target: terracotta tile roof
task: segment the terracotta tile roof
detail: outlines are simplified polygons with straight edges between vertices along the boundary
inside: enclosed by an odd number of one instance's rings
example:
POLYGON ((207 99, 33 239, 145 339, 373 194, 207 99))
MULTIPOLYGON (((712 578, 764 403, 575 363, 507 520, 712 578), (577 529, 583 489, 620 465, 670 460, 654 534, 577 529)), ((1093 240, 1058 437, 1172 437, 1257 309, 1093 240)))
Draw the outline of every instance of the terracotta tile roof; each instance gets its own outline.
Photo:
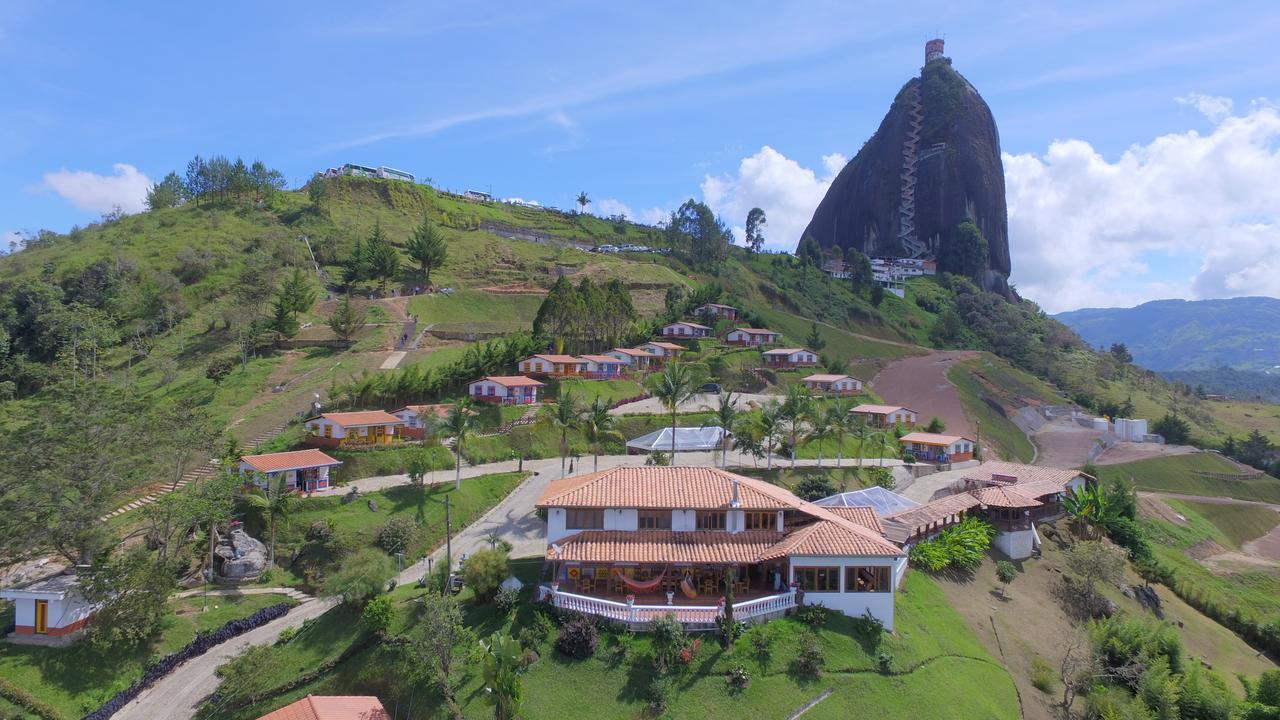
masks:
POLYGON ((761 480, 738 475, 714 468, 700 467, 635 466, 618 468, 550 482, 536 507, 641 508, 668 509, 730 509, 735 482, 738 490, 739 509, 756 510, 794 509, 817 519, 826 521, 856 537, 844 541, 843 547, 857 544, 864 550, 858 554, 899 555, 901 551, 877 532, 821 506, 800 499, 785 489, 761 480))
POLYGON ((320 417, 330 421, 342 427, 391 424, 398 424, 403 423, 400 419, 386 411, 379 410, 375 411, 364 411, 323 413, 320 417))
POLYGON ((835 514, 865 527, 878 533, 884 532, 874 508, 865 506, 848 507, 844 506, 822 506, 835 514))
POLYGON ((815 382, 834 382, 845 379, 857 380, 851 376, 840 374, 814 374, 803 378, 804 381, 815 382))
POLYGON ((652 341, 642 344, 644 345, 658 347, 669 350, 680 351, 684 351, 686 348, 678 344, 661 341, 652 341))
POLYGON ((971 440, 962 436, 955 436, 924 432, 911 432, 900 438, 900 442, 914 442, 931 445, 950 445, 961 440, 971 440))
POLYGON ((1038 480, 1033 482, 1021 483, 1007 487, 1021 495, 1032 498, 1039 498, 1065 492, 1066 486, 1053 480, 1038 480))
POLYGON ((622 364, 624 361, 614 357, 606 355, 582 355, 581 358, 599 364, 622 364))
POLYGON ((885 555, 902 555, 901 551, 877 534, 873 536, 862 525, 855 525, 863 532, 856 532, 838 522, 819 520, 819 521, 792 531, 781 541, 760 557, 762 561, 797 555, 832 556, 885 555))
POLYGON ((296 451, 244 456, 240 460, 259 472, 265 473, 304 468, 340 465, 341 461, 332 458, 317 448, 296 451))
POLYGON ((647 467, 622 467, 550 482, 537 504, 538 507, 557 507, 691 509, 729 509, 733 498, 733 482, 737 480, 741 509, 770 510, 793 508, 798 501, 790 502, 760 490, 757 484, 769 484, 713 468, 699 467, 647 467))
POLYGON ((320 696, 308 695, 302 699, 258 718, 258 720, 389 720, 390 716, 375 696, 320 696))
POLYGON ((906 410, 909 412, 915 412, 907 408, 900 406, 895 406, 872 404, 861 404, 852 408, 851 412, 856 413, 881 414, 889 414, 901 410, 906 410))
POLYGON ((748 334, 753 334, 760 335, 758 334, 780 335, 780 333, 766 329, 750 328, 735 328, 734 332, 740 332, 748 334))
POLYGON ((649 357, 653 357, 653 354, 637 348, 615 348, 611 351, 635 357, 638 356, 649 357))
POLYGON ((505 387, 535 387, 544 386, 544 383, 538 381, 524 376, 487 376, 479 380, 472 381, 469 385, 484 381, 492 382, 505 387))
POLYGON ((552 363, 569 364, 582 364, 584 360, 574 356, 569 355, 547 354, 537 354, 526 359, 538 358, 552 363))
POLYGON ((941 498, 917 507, 889 515, 882 519, 887 537, 898 542, 903 541, 896 538, 892 528, 896 525, 907 529, 907 536, 936 522, 942 522, 954 515, 968 510, 979 505, 980 501, 970 493, 965 492, 941 498))
POLYGON ((565 538, 555 544, 560 550, 558 555, 554 547, 548 547, 547 559, 592 563, 666 563, 679 564, 690 563, 737 564, 754 563, 782 539, 782 533, 758 530, 730 533, 719 531, 691 531, 687 532, 664 530, 619 531, 587 530, 565 538))
POLYGON ((804 352, 810 352, 803 348, 781 348, 779 349, 774 349, 763 352, 762 355, 789 355, 804 352))
POLYGON ((423 416, 446 417, 451 409, 451 404, 429 404, 407 405, 392 412, 394 413, 408 410, 419 416, 423 416))
POLYGON ((998 475, 1016 478, 1015 484, 1020 484, 1042 481, 1052 481, 1064 488, 1071 480, 1083 474, 1075 470, 1028 465, 1001 461, 987 461, 976 467, 966 470, 961 479, 981 483, 1000 483, 1007 484, 1007 481, 993 478, 998 475))
POLYGON ((1044 505, 1040 501, 1019 492, 1015 486, 998 486, 979 489, 971 492, 981 503, 989 507, 1015 508, 1034 507, 1044 505))

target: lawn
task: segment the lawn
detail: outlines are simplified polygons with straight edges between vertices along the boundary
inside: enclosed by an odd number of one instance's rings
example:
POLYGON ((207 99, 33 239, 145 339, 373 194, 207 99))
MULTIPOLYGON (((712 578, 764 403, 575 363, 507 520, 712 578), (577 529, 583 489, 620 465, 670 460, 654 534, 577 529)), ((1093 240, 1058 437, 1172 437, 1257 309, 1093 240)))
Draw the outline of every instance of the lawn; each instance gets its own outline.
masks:
POLYGON ((1035 448, 1024 432, 1006 416, 1003 410, 997 410, 983 398, 989 398, 1003 408, 999 398, 992 398, 992 391, 978 380, 977 374, 981 372, 985 377, 990 368, 986 366, 999 367, 989 361, 978 360, 958 363, 947 369, 946 377, 958 390, 966 416, 981 423, 982 437, 981 441, 987 460, 999 456, 1023 462, 1031 462, 1035 455, 1035 448))
POLYGON ((1099 479, 1105 480, 1115 478, 1129 480, 1139 489, 1203 496, 1222 496, 1276 503, 1280 503, 1280 480, 1267 476, 1243 480, 1222 480, 1196 475, 1196 471, 1220 473, 1240 472, 1234 465, 1214 453, 1193 453, 1154 458, 1119 464, 1098 466, 1099 479))
MULTIPOLYGON (((412 518, 420 528, 406 553, 406 563, 411 562, 442 543, 445 537, 445 521, 444 500, 449 497, 452 524, 455 531, 475 520, 505 497, 526 475, 522 473, 502 473, 467 479, 462 484, 461 490, 455 490, 450 472, 437 472, 434 479, 447 482, 424 486, 402 485, 375 492, 364 493, 354 502, 343 503, 339 496, 305 498, 290 516, 288 528, 278 529, 280 547, 277 553, 282 560, 288 555, 285 548, 301 544, 306 531, 314 522, 330 521, 339 533, 348 535, 356 546, 372 545, 377 531, 392 518, 403 517, 412 518)), ((251 534, 262 536, 251 527, 251 534)))
POLYGON ((1188 517, 1197 516, 1212 524, 1228 542, 1230 547, 1237 548, 1244 543, 1261 537, 1269 532, 1280 523, 1280 513, 1265 507, 1253 505, 1237 505, 1194 502, 1170 498, 1168 504, 1181 511, 1188 517))
POLYGON ((198 597, 170 601, 174 614, 167 618, 159 635, 148 645, 113 652, 107 656, 96 654, 82 643, 69 648, 48 648, 0 643, 0 676, 35 695, 69 718, 81 716, 93 710, 136 679, 149 661, 180 648, 195 638, 196 632, 217 628, 229 621, 250 615, 258 609, 282 602, 295 603, 283 595, 262 594, 236 597, 209 597, 207 612, 201 612, 202 600, 198 597))
MULTIPOLYGON (((877 341, 855 335, 831 325, 821 324, 817 326, 819 334, 825 345, 819 352, 851 362, 861 359, 894 359, 923 352, 907 346, 877 341)), ((812 327, 812 321, 795 315, 775 310, 761 309, 760 314, 767 322, 768 328, 784 334, 786 346, 803 347, 812 327)))
POLYGON ((480 290, 460 289, 449 295, 436 294, 415 296, 410 299, 408 305, 409 312, 417 315, 421 326, 428 326, 439 323, 448 323, 451 329, 463 329, 470 324, 475 324, 475 331, 492 331, 505 329, 512 332, 529 328, 543 299, 543 295, 531 294, 495 294, 480 290))
MULTIPOLYGON (((827 669, 820 681, 800 678, 789 670, 806 627, 792 619, 775 620, 754 631, 770 638, 768 655, 758 654, 747 637, 725 652, 710 635, 702 636, 701 648, 688 668, 673 674, 668 718, 787 717, 829 687, 836 692, 810 713, 818 717, 850 717, 850 713, 887 718, 1017 718, 1018 702, 1010 675, 995 661, 945 599, 936 583, 922 574, 910 573, 896 603, 896 634, 880 636, 878 644, 857 638, 852 620, 835 614, 817 632, 827 669), (725 673, 736 664, 747 669, 752 681, 744 691, 732 691, 725 682, 725 673), (876 672, 879 654, 891 657, 889 675, 876 672)), ((643 714, 648 683, 653 674, 647 635, 629 636, 606 629, 594 657, 580 662, 563 658, 547 642, 539 645, 536 659, 523 676, 524 702, 522 716, 528 720, 559 719, 589 705, 592 719, 634 718, 643 714)), ((248 719, 307 694, 378 694, 388 707, 416 707, 422 718, 446 715, 433 689, 412 683, 399 668, 399 654, 375 647, 359 653, 317 682, 283 693, 258 706, 219 716, 248 719)), ((339 609, 328 613, 295 640, 272 650, 279 671, 264 680, 264 686, 276 685, 294 675, 293 670, 336 657, 360 638, 360 630, 351 612, 339 609)), ((499 616, 492 606, 474 606, 465 590, 462 597, 468 625, 480 639, 499 629, 516 634, 534 618, 527 604, 512 617, 499 616)), ((485 704, 478 664, 469 658, 459 674, 458 696, 465 717, 491 717, 492 710, 485 704)), ((414 623, 412 598, 423 591, 399 587, 393 594, 398 612, 391 631, 394 635, 414 623)), ((515 574, 528 582, 536 579, 542 563, 537 558, 513 563, 515 574)))
POLYGON ((594 403, 597 397, 603 398, 606 404, 612 404, 618 401, 633 398, 643 394, 644 390, 640 383, 633 380, 588 380, 571 378, 559 381, 558 397, 563 397, 570 392, 584 405, 594 403))
MULTIPOLYGON (((821 475, 828 479, 838 492, 857 490, 869 486, 871 481, 867 473, 860 471, 854 463, 848 461, 840 468, 834 467, 834 463, 821 469, 814 467, 798 467, 793 470, 789 468, 786 460, 775 460, 774 468, 770 470, 763 468, 737 468, 733 471, 750 477, 759 478, 791 490, 805 477, 821 475)), ((873 467, 869 463, 866 467, 873 467)))
POLYGON ((406 473, 410 455, 419 454, 425 455, 432 470, 446 470, 454 468, 455 462, 453 454, 446 448, 437 444, 426 446, 413 446, 393 448, 362 450, 333 450, 327 451, 329 455, 344 463, 336 469, 334 479, 337 484, 343 484, 359 479, 370 477, 406 473))

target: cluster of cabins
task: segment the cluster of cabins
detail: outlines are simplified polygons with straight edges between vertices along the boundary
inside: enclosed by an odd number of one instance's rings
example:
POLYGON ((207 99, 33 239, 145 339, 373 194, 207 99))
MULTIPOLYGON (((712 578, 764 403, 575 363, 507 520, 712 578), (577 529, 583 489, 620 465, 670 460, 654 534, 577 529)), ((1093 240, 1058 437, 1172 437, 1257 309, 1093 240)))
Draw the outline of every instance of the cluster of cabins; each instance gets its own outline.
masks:
POLYGON ((1039 541, 1035 524, 1062 516, 1062 496, 1094 479, 1078 471, 994 462, 970 468, 944 496, 922 505, 882 488, 870 488, 809 502, 776 485, 711 467, 623 467, 550 482, 535 507, 546 514, 548 578, 539 594, 558 607, 599 616, 640 629, 654 618, 671 611, 689 629, 711 628, 722 613, 725 583, 734 585, 735 618, 752 622, 784 614, 800 602, 819 603, 853 617, 873 616, 891 631, 894 625, 894 593, 903 580, 910 547, 975 514, 994 524, 998 532, 994 548, 1012 559, 1028 558, 1039 541))

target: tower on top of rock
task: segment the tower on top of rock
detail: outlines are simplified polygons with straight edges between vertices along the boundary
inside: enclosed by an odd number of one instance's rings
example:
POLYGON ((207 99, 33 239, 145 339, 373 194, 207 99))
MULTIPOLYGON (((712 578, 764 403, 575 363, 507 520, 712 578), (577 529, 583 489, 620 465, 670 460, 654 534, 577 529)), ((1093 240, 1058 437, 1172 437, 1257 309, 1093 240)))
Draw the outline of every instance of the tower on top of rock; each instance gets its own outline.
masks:
POLYGON ((944 46, 945 40, 936 38, 927 41, 925 45, 925 56, 926 64, 934 60, 940 59, 944 57, 944 46))

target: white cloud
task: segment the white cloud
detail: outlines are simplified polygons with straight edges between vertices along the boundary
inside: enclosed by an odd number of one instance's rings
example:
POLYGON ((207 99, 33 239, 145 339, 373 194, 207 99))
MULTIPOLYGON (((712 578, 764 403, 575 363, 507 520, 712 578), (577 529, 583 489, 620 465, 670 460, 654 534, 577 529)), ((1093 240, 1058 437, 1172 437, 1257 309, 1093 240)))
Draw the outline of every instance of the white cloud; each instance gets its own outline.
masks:
POLYGON ((43 175, 44 185, 80 209, 108 213, 117 205, 127 213, 139 212, 145 209, 145 195, 153 181, 130 164, 118 163, 113 165, 114 175, 106 176, 87 171, 74 171, 62 170, 43 175))
POLYGON ((535 200, 520 198, 522 197, 510 197, 505 199, 505 202, 513 204, 530 206, 535 207, 541 207, 541 203, 535 200))
POLYGON ((595 215, 607 218, 621 213, 629 220, 647 225, 656 225, 668 219, 671 211, 657 206, 635 211, 627 204, 615 198, 610 197, 597 201, 593 201, 592 206, 595 215))
MULTIPOLYGON (((1161 136, 1146 145, 1133 145, 1112 163, 1081 139, 1053 142, 1044 155, 1005 155, 1013 277, 1020 291, 1052 312, 1086 306, 1129 305, 1161 297, 1205 298, 1244 295, 1280 295, 1280 131, 1280 114, 1273 104, 1261 100, 1243 116, 1224 116, 1208 135, 1192 131, 1161 136)), ((1222 112, 1223 102, 1203 97, 1194 103, 1205 114, 1222 112)))
POLYGON ((1189 94, 1175 99, 1178 103, 1192 107, 1209 119, 1216 123, 1232 115, 1234 108, 1234 104, 1231 98, 1227 97, 1206 95, 1199 93, 1189 93, 1189 94))
POLYGON ((823 177, 766 145, 753 155, 741 160, 736 175, 714 176, 706 175, 701 185, 704 201, 732 227, 736 239, 741 242, 745 235, 744 223, 747 214, 754 206, 763 209, 767 217, 766 245, 773 249, 792 250, 835 176, 847 161, 843 155, 833 154, 822 157, 823 177))
POLYGON ((553 124, 566 130, 575 130, 578 124, 562 110, 556 110, 548 116, 549 121, 553 124))

